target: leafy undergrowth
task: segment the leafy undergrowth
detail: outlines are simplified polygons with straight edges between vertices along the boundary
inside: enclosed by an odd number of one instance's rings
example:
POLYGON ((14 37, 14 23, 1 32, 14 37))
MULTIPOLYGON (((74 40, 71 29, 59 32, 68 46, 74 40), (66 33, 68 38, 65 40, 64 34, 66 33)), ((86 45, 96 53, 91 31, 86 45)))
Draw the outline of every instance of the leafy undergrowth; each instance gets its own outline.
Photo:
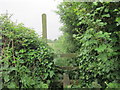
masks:
POLYGON ((16 24, 10 20, 10 16, 8 15, 1 15, 0 18, 0 31, 2 35, 2 49, 1 54, 2 58, 0 61, 2 68, 1 67, 2 73, 2 82, 3 80, 2 88, 48 88, 50 83, 51 83, 54 73, 53 66, 53 58, 52 49, 45 43, 39 37, 34 31, 34 30, 24 27, 24 25, 22 24, 16 24))
MULTIPOLYGON (((74 89, 75 87, 84 88, 104 88, 108 87, 112 88, 119 87, 120 79, 120 71, 119 73, 120 67, 120 10, 119 5, 120 7, 120 2, 62 2, 58 7, 59 10, 56 12, 60 15, 61 21, 63 24, 63 26, 61 30, 63 31, 63 36, 61 37, 65 37, 64 43, 69 42, 71 42, 72 43, 67 43, 67 51, 71 53, 72 52, 78 53, 78 56, 76 60, 76 66, 80 67, 78 68, 80 69, 75 72, 79 74, 72 74, 72 72, 68 73, 74 78, 75 76, 79 80, 79 84, 76 86, 73 85, 74 89), (72 45, 74 47, 69 47, 72 45)), ((62 48, 66 49, 66 46, 62 48)))

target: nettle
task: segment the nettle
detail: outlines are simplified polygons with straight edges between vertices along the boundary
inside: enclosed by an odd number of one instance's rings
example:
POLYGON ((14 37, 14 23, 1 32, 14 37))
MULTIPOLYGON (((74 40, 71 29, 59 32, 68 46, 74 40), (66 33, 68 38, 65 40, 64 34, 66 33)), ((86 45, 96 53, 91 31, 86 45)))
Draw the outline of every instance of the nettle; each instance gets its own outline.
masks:
POLYGON ((2 49, 1 54, 2 58, 0 62, 2 66, 1 71, 2 69, 2 74, 3 88, 48 88, 54 74, 53 65, 53 58, 52 49, 45 43, 39 37, 34 31, 34 30, 24 27, 24 25, 22 24, 16 24, 10 20, 10 16, 8 15, 1 15, 0 18, 0 29, 2 36, 2 49))

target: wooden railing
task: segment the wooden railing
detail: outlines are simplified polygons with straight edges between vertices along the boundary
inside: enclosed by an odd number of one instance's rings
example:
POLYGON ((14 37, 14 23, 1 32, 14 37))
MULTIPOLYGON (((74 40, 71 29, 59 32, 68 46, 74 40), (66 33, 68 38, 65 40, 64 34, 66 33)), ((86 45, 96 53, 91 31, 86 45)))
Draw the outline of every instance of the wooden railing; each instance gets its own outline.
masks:
MULTIPOLYGON (((63 88, 65 88, 74 82, 79 82, 76 80, 70 80, 69 75, 70 74, 64 73, 63 74, 63 80, 62 80, 55 81, 63 84, 63 88)), ((59 57, 57 58, 73 58, 77 56, 77 54, 75 53, 68 53, 64 54, 57 54, 56 53, 55 58, 59 57)), ((79 69, 79 67, 65 66, 57 66, 56 64, 55 68, 56 66, 56 69, 60 70, 64 71, 62 70, 70 71, 79 69)))

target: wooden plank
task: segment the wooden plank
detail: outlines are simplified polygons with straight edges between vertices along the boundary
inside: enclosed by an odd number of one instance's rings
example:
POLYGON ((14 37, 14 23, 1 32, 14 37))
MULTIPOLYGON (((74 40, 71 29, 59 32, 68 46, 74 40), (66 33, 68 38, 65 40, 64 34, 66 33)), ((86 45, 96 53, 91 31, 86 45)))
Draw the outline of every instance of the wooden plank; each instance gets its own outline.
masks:
POLYGON ((67 53, 63 54, 56 54, 55 57, 68 58, 73 58, 77 56, 77 54, 75 53, 67 53))
MULTIPOLYGON (((70 80, 70 84, 74 84, 72 83, 78 84, 79 80, 70 80)), ((56 80, 53 82, 59 83, 63 83, 63 80, 56 80)))
POLYGON ((42 37, 45 41, 46 43, 47 41, 47 23, 46 14, 42 14, 42 37))
POLYGON ((63 73, 63 87, 65 88, 70 85, 69 75, 65 73, 63 73))
POLYGON ((63 70, 75 70, 79 69, 79 67, 75 67, 67 66, 59 66, 55 65, 55 67, 60 69, 63 70))

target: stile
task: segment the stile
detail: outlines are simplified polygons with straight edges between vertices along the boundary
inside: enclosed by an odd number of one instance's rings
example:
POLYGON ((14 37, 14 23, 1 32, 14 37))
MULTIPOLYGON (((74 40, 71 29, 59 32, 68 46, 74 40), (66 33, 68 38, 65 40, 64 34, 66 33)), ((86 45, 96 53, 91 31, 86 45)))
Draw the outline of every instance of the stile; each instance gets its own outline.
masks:
MULTIPOLYGON (((42 37, 45 41, 47 44, 47 23, 46 14, 42 14, 42 37)), ((59 80, 58 83, 59 81, 63 83, 63 87, 65 88, 70 85, 70 83, 74 81, 75 80, 71 80, 70 81, 69 76, 67 73, 63 73, 63 80, 59 80)), ((53 57, 57 58, 55 57, 66 58, 73 58, 77 56, 77 54, 75 53, 67 53, 63 54, 57 54, 53 57)), ((66 70, 75 70, 80 68, 78 67, 63 67, 55 66, 59 68, 59 69, 66 70)))
POLYGON ((56 54, 55 57, 68 58, 73 58, 77 56, 77 54, 75 53, 66 53, 62 54, 56 54))

